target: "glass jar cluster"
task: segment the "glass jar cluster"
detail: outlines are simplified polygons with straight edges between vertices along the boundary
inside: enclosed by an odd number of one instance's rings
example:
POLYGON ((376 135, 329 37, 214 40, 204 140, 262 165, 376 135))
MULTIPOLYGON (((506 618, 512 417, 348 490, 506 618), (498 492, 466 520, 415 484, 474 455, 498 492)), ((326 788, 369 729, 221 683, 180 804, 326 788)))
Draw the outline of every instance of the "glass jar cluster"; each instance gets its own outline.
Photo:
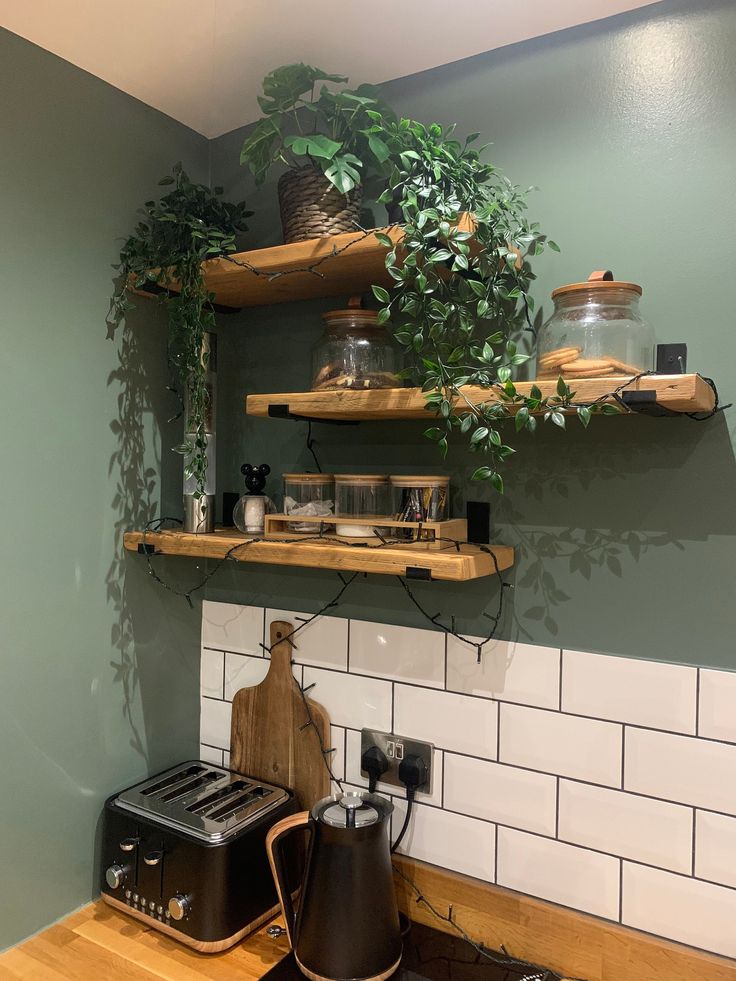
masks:
MULTIPOLYGON (((386 475, 289 473, 284 475, 284 513, 290 516, 289 532, 316 534, 319 530, 333 532, 341 537, 360 538, 374 537, 374 529, 381 523, 372 519, 389 518, 395 521, 410 522, 442 521, 447 519, 449 508, 449 476, 390 476, 386 475), (318 522, 304 518, 321 518, 318 522)), ((412 538, 412 529, 393 528, 391 537, 412 538)))

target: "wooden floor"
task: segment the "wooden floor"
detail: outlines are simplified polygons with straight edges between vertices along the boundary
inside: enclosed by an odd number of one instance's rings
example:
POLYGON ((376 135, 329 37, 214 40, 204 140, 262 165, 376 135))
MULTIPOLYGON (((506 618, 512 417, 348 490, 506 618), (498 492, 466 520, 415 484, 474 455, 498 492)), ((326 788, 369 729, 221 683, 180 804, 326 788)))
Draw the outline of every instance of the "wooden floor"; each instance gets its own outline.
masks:
POLYGON ((152 981, 156 979, 168 981, 253 981, 262 977, 289 950, 285 936, 275 939, 268 936, 264 927, 229 951, 214 955, 197 954, 153 929, 143 928, 140 924, 100 902, 88 906, 19 946, 0 956, 0 980, 8 981, 152 981))

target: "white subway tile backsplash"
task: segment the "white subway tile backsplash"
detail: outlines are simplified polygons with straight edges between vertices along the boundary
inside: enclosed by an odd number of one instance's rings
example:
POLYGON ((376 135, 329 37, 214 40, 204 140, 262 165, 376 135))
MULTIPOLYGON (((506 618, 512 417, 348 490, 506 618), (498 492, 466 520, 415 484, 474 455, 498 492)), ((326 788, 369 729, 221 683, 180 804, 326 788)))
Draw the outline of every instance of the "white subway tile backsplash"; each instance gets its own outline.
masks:
MULTIPOLYGON (((367 788, 369 783, 368 778, 361 774, 361 732, 353 730, 347 730, 347 766, 346 779, 356 785, 367 788)), ((443 756, 442 752, 436 749, 433 755, 431 785, 431 792, 420 791, 416 793, 416 800, 420 802, 429 803, 438 807, 442 806, 443 756)), ((376 788, 377 793, 387 795, 395 795, 401 792, 401 788, 378 781, 376 788)))
POLYGON ((736 742, 736 672, 700 669, 700 700, 699 733, 700 737, 736 742))
POLYGON ((266 643, 270 645, 270 625, 275 619, 292 623, 292 628, 300 628, 293 637, 293 659, 296 663, 347 670, 347 654, 348 620, 336 617, 321 616, 303 626, 299 627, 312 614, 272 609, 266 609, 266 643))
POLYGON ((262 607, 243 606, 206 600, 202 604, 202 646, 247 654, 262 655, 263 629, 264 612, 262 607))
POLYGON ((350 620, 350 671, 400 681, 410 681, 440 688, 444 687, 445 661, 445 636, 443 632, 356 620, 350 620))
MULTIPOLYGON (((510 641, 494 641, 485 645, 479 664, 476 649, 453 637, 448 637, 447 656, 447 689, 458 692, 489 697, 499 700, 555 709, 559 707, 560 663, 560 650, 510 641)), ((478 643, 484 638, 471 638, 478 643)))
POLYGON ((696 715, 697 669, 691 667, 565 650, 563 654, 562 709, 566 712, 685 733, 695 733, 696 715))
MULTIPOLYGON (((331 768, 346 790, 368 787, 360 772, 360 728, 368 727, 434 743, 432 792, 419 794, 402 852, 424 861, 489 881, 530 895, 619 921, 654 934, 734 957, 736 950, 736 673, 499 641, 486 644, 479 665, 475 649, 437 631, 320 616, 295 635, 294 675, 330 715, 331 768)), ((200 758, 229 767, 231 699, 239 689, 260 683, 271 665, 261 646, 274 618, 298 625, 310 614, 205 601, 202 624, 200 758)), ((378 791, 393 799, 392 837, 398 834, 407 807, 403 792, 379 782, 378 791)))
POLYGON ((222 701, 209 698, 200 698, 200 742, 208 745, 214 748, 229 749, 230 745, 230 734, 232 706, 230 702, 222 701))
MULTIPOLYGON (((423 861, 491 882, 494 878, 495 827, 491 824, 429 806, 419 804, 414 806, 411 822, 398 852, 423 861)), ((395 809, 392 821, 392 840, 396 839, 405 816, 406 802, 395 798, 395 809)))
POLYGON ((499 759, 504 762, 539 771, 557 774, 610 786, 620 786, 622 765, 622 727, 616 724, 508 704, 501 704, 499 759))
POLYGON ((736 957, 736 891, 690 878, 646 867, 624 862, 623 877, 623 923, 632 927, 732 957, 736 957))
POLYGON ((689 808, 618 791, 562 780, 559 789, 559 838, 565 841, 683 873, 690 873, 692 862, 693 811, 689 808))
POLYGON ((239 689, 257 685, 265 678, 270 666, 270 659, 237 654, 225 653, 225 672, 224 695, 226 700, 231 701, 239 689))
POLYGON ((205 762, 220 766, 223 765, 223 750, 214 748, 210 746, 201 743, 199 750, 199 759, 205 762))
POLYGON ((632 728, 626 730, 625 769, 625 789, 652 796, 736 815, 736 747, 716 742, 649 730, 632 728))
POLYGON ((620 864, 619 859, 504 827, 498 827, 497 884, 508 888, 616 921, 619 913, 619 890, 620 864))
POLYGON ((394 731, 405 736, 428 741, 443 749, 495 760, 497 751, 497 703, 484 699, 396 684, 394 698, 394 731))
POLYGON ((211 650, 203 648, 201 652, 200 671, 200 695, 209 697, 222 699, 224 695, 224 662, 225 656, 222 651, 211 650))
POLYGON ((450 810, 550 836, 555 836, 557 794, 555 777, 482 760, 445 753, 445 786, 444 807, 450 810))
POLYGON ((304 667, 304 688, 316 682, 316 686, 310 693, 314 700, 325 708, 332 723, 341 726, 357 728, 364 727, 391 732, 391 717, 392 687, 390 682, 367 677, 308 667, 304 667))
POLYGON ((703 811, 697 811, 696 818, 695 873, 697 877, 736 888, 736 818, 703 811))

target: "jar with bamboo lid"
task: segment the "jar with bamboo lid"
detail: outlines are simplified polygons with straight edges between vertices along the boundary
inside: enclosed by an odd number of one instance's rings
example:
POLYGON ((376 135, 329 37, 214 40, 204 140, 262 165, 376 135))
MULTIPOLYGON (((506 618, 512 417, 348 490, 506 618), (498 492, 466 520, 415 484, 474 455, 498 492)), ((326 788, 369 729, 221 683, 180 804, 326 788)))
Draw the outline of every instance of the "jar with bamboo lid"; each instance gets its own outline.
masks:
POLYGON ((642 318, 639 308, 642 287, 634 283, 614 280, 612 272, 607 270, 593 272, 587 282, 568 284, 553 291, 554 312, 540 330, 537 343, 537 379, 552 379, 561 376, 572 385, 576 379, 630 376, 652 369, 655 345, 655 329, 642 318))
POLYGON ((361 295, 350 297, 347 309, 332 310, 324 314, 325 332, 313 351, 313 391, 332 390, 362 390, 398 387, 401 383, 397 374, 399 354, 390 334, 377 320, 378 311, 363 309, 361 295))
POLYGON ((335 502, 336 534, 347 537, 374 537, 374 524, 356 524, 340 523, 339 518, 387 517, 389 513, 388 477, 384 475, 346 474, 335 476, 335 502))
MULTIPOLYGON (((449 476, 408 475, 402 476, 390 476, 391 504, 394 519, 400 521, 422 522, 447 520, 448 515, 449 493, 449 476)), ((412 529, 404 529, 396 528, 395 533, 398 538, 414 538, 415 534, 412 529)))
MULTIPOLYGON (((284 490, 283 509, 284 513, 294 517, 326 517, 334 514, 334 500, 335 488, 333 474, 295 473, 283 473, 284 490)), ((318 533, 319 525, 312 522, 297 521, 288 523, 288 530, 298 533, 318 533)))

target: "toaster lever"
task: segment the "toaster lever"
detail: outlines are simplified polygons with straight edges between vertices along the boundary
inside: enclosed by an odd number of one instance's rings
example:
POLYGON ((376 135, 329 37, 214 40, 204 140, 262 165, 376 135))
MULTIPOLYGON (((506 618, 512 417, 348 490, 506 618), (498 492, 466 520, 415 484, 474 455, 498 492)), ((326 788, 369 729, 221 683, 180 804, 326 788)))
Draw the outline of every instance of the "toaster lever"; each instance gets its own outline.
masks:
POLYGON ((149 852, 149 853, 144 856, 144 861, 146 865, 153 866, 159 865, 163 857, 163 851, 159 850, 149 852))
POLYGON ((122 852, 130 852, 134 850, 136 846, 140 841, 140 837, 127 837, 121 841, 119 846, 122 852))

